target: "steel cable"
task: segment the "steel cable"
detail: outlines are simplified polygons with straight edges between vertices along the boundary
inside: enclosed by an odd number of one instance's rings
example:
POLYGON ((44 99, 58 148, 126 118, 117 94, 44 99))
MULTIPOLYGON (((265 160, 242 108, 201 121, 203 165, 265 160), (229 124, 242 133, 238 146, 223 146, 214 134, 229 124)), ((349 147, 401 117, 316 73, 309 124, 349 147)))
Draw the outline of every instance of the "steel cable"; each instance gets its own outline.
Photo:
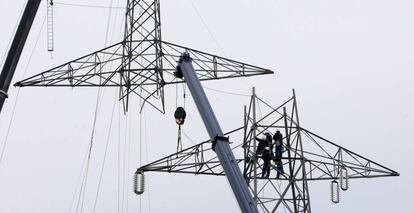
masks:
POLYGON ((108 131, 107 139, 104 153, 103 160, 101 166, 101 170, 98 183, 97 190, 95 196, 94 204, 93 208, 93 212, 95 212, 99 195, 102 180, 105 164, 107 155, 108 147, 110 139, 111 132, 112 128, 113 119, 115 110, 115 105, 117 101, 117 97, 118 89, 115 93, 114 103, 112 107, 112 111, 109 128, 108 131))
POLYGON ((20 11, 18 19, 17 19, 13 30, 12 37, 11 35, 7 45, 4 53, 3 56, 1 63, 2 67, 3 65, 7 55, 9 48, 10 50, 11 43, 15 34, 16 34, 17 28, 21 19, 21 18, 23 14, 24 8, 25 10, 25 5, 23 5, 20 11))
MULTIPOLYGON (((9 135, 13 121, 14 116, 17 104, 19 98, 20 90, 21 88, 19 87, 17 91, 16 98, 13 105, 11 117, 10 119, 6 133, 5 139, 3 144, 0 156, 0 164, 2 163, 6 147, 8 140, 9 135)), ((42 22, 39 32, 35 41, 35 43, 31 52, 29 58, 22 76, 22 78, 24 78, 28 70, 28 68, 30 64, 35 51, 41 34, 45 23, 46 17, 47 16, 45 16, 42 22)))

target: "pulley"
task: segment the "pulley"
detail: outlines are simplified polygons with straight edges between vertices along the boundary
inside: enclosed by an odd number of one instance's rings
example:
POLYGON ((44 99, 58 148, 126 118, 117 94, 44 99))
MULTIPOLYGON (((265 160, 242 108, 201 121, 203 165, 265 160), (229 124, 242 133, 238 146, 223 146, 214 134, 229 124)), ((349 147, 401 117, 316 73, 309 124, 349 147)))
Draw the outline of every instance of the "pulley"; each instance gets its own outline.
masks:
POLYGON ((184 124, 185 119, 186 117, 186 113, 183 107, 177 107, 177 108, 174 114, 175 120, 178 125, 180 125, 184 124))
POLYGON ((134 176, 134 192, 138 195, 140 195, 144 193, 145 187, 145 179, 144 172, 141 170, 140 170, 136 172, 134 176))

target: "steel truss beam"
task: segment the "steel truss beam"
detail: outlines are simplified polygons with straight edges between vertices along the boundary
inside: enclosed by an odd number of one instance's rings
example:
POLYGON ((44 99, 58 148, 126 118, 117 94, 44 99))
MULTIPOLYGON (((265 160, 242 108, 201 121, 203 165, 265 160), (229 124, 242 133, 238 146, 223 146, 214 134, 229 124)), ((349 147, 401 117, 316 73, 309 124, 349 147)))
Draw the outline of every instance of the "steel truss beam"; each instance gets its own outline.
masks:
MULTIPOLYGON (((311 212, 308 188, 308 181, 339 180, 340 172, 345 169, 350 179, 383 177, 392 176, 400 176, 397 172, 364 157, 318 135, 300 126, 298 121, 296 99, 295 94, 289 100, 277 107, 273 107, 257 96, 252 97, 247 111, 245 115, 245 122, 243 126, 227 133, 232 142, 232 149, 252 193, 254 193, 253 184, 254 179, 258 180, 257 197, 257 202, 262 212, 311 212), (254 154, 253 149, 253 132, 257 131, 259 136, 267 131, 274 133, 276 129, 285 131, 283 143, 286 150, 282 157, 285 173, 277 180, 275 162, 271 160, 271 177, 262 179, 263 160, 259 157, 256 166, 256 176, 252 175, 255 173, 253 161, 254 154), (255 100, 263 113, 257 121, 253 123, 253 104, 255 100), (239 139, 234 139, 236 134, 239 139)), ((146 172, 151 171, 159 172, 225 176, 215 153, 211 150, 211 141, 205 141, 138 168, 138 170, 146 172)))
POLYGON ((27 86, 38 87, 120 87, 119 99, 123 101, 125 110, 128 110, 129 94, 134 94, 143 99, 143 103, 147 103, 160 111, 164 113, 164 86, 169 84, 182 83, 183 81, 173 75, 179 58, 184 51, 192 56, 194 67, 198 76, 201 81, 252 76, 266 74, 273 74, 270 70, 225 58, 161 40, 161 28, 159 0, 151 1, 140 0, 138 1, 128 1, 124 37, 123 41, 117 43, 28 78, 16 83, 15 86, 23 87, 27 86))

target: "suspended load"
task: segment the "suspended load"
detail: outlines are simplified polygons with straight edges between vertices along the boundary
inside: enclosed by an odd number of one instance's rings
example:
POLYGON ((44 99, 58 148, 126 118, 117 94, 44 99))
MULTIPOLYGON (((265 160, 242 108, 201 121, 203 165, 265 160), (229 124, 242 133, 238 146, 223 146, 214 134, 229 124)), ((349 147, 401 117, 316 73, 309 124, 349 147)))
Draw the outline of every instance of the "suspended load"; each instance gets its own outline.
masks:
POLYGON ((144 172, 141 170, 140 170, 136 172, 134 176, 134 192, 138 195, 144 194, 143 193, 145 189, 145 179, 144 172))
POLYGON ((174 114, 175 120, 178 125, 180 125, 184 124, 185 119, 186 117, 186 113, 183 107, 177 107, 177 108, 174 114))

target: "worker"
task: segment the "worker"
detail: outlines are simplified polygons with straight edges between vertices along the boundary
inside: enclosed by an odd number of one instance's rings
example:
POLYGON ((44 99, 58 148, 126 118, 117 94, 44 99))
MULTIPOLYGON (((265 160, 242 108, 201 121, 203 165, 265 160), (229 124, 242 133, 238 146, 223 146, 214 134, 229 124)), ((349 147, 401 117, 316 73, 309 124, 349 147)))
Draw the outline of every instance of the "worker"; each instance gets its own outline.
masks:
POLYGON ((269 178, 270 172, 270 162, 272 154, 272 148, 271 150, 272 144, 272 137, 270 133, 264 133, 265 137, 262 139, 256 137, 256 139, 259 143, 258 148, 256 152, 256 154, 262 155, 263 160, 263 164, 261 177, 264 178, 264 177, 269 178))
POLYGON ((274 160, 276 165, 277 174, 276 178, 280 178, 280 174, 284 174, 283 165, 282 159, 283 155, 283 151, 284 152, 282 140, 283 140, 283 136, 278 129, 277 132, 273 135, 273 139, 275 143, 275 156, 274 160))

